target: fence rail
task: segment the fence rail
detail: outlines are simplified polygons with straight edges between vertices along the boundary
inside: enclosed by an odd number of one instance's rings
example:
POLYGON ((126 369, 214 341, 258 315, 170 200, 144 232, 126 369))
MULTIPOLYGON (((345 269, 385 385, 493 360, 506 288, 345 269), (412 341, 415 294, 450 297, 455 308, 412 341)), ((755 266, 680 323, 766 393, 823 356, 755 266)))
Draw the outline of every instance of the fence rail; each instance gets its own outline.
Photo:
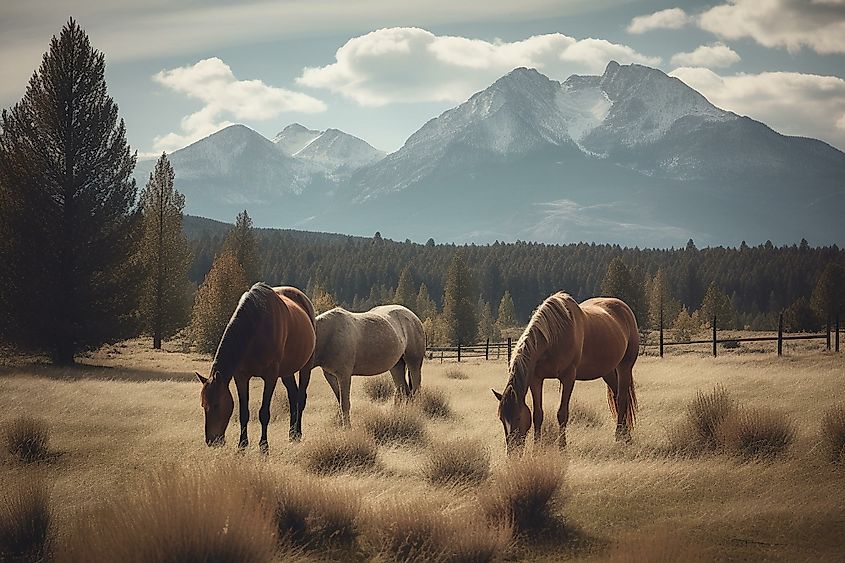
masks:
MULTIPOLYGON (((828 322, 824 333, 802 334, 784 334, 783 327, 783 314, 779 318, 777 336, 737 337, 726 337, 718 338, 717 319, 713 319, 711 338, 686 341, 665 342, 664 337, 664 329, 660 327, 658 344, 642 345, 644 347, 658 346, 660 358, 664 356, 664 348, 668 346, 686 346, 708 344, 712 345, 712 356, 717 357, 719 344, 750 342, 777 342, 777 355, 783 355, 783 341, 810 340, 825 340, 825 349, 840 352, 840 325, 838 316, 832 325, 828 322)), ((438 359, 442 361, 446 359, 455 359, 459 362, 468 358, 500 359, 504 355, 510 363, 514 343, 509 337, 506 341, 496 342, 487 341, 482 343, 467 345, 428 347, 427 353, 430 360, 438 359)))

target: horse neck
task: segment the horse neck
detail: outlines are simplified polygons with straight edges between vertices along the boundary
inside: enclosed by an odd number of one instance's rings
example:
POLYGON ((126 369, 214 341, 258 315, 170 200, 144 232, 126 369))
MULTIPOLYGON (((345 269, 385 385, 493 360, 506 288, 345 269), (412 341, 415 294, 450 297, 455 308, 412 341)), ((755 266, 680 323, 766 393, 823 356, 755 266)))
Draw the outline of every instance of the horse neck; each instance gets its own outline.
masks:
POLYGON ((224 385, 228 385, 237 370, 250 343, 251 337, 251 332, 247 326, 249 320, 242 315, 234 318, 227 326, 214 357, 211 372, 212 379, 219 381, 224 385))
POLYGON ((529 377, 533 372, 533 363, 527 358, 515 358, 515 360, 511 365, 509 378, 506 387, 509 386, 514 389, 517 397, 520 401, 524 401, 528 390, 529 377))

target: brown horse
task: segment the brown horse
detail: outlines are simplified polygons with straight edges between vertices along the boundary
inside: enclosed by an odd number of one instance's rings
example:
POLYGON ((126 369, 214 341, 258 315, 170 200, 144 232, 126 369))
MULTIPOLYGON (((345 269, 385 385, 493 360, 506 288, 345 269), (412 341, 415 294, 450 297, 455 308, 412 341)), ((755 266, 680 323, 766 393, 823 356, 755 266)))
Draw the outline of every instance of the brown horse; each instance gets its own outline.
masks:
POLYGON ((207 445, 222 445, 225 441, 225 433, 235 405, 228 383, 234 378, 239 398, 239 416, 241 431, 238 447, 245 448, 248 444, 247 436, 249 381, 252 376, 264 378, 264 391, 259 417, 262 429, 259 445, 263 452, 268 452, 267 429, 270 418, 270 402, 279 377, 287 389, 290 408, 290 440, 298 440, 301 436, 301 425, 315 344, 315 318, 313 306, 305 294, 293 287, 272 287, 257 282, 249 291, 243 294, 226 328, 215 355, 209 378, 196 374, 202 384, 201 403, 205 413, 205 435, 207 445), (293 375, 296 371, 300 372, 299 387, 293 375))
POLYGON ((634 424, 637 406, 632 370, 638 355, 639 337, 636 319, 630 308, 620 299, 602 297, 590 299, 579 305, 567 293, 559 292, 549 297, 537 308, 517 344, 509 369, 510 375, 503 393, 492 391, 499 401, 498 414, 503 424, 508 452, 521 451, 533 421, 535 442, 539 440, 543 419, 542 395, 544 379, 558 379, 561 383, 561 399, 557 417, 560 429, 559 446, 565 447, 570 398, 576 380, 591 380, 603 378, 608 387, 608 401, 611 411, 617 418, 616 439, 628 441, 634 424), (534 417, 525 402, 528 389, 532 395, 534 417))

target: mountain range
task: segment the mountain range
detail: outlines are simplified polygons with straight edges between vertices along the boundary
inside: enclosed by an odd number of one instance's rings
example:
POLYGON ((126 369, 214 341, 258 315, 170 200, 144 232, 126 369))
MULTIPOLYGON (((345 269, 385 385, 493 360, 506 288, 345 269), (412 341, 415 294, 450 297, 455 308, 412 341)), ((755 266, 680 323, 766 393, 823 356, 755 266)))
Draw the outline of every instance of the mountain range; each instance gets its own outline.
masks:
MULTIPOLYGON (((698 245, 737 245, 741 241, 787 243, 805 238, 816 244, 845 243, 845 154, 819 140, 781 135, 760 122, 718 108, 683 82, 651 67, 610 63, 601 76, 571 76, 561 84, 532 69, 517 68, 463 103, 422 125, 399 150, 387 155, 358 138, 333 128, 318 132, 292 123, 271 140, 242 125, 233 125, 171 154, 178 189, 186 195, 186 213, 229 221, 245 207, 258 225, 369 235, 376 231, 393 238, 477 243, 518 239, 545 242, 608 242, 631 246, 679 247, 692 237, 698 245)), ((135 171, 139 182, 145 181, 154 163, 142 160, 135 171)))

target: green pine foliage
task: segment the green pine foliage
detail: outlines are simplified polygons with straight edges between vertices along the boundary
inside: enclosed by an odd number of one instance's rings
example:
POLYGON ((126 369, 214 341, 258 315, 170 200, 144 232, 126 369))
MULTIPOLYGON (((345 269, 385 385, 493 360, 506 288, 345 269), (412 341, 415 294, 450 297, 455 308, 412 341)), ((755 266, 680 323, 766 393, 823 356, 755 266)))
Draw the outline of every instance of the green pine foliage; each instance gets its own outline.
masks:
POLYGON ((819 329, 820 325, 819 319, 811 306, 808 298, 801 296, 794 302, 783 312, 784 328, 790 332, 812 332, 819 329))
POLYGON ((811 296, 811 305, 817 316, 825 321, 845 317, 845 268, 841 263, 831 262, 825 266, 816 283, 811 296))
POLYGON ((140 280, 139 264, 130 259, 137 245, 138 221, 136 204, 137 188, 132 176, 136 158, 127 144, 124 123, 118 116, 118 107, 106 91, 104 54, 92 47, 85 31, 71 18, 50 45, 32 76, 22 99, 0 117, 0 282, 0 330, 6 339, 22 346, 48 352, 56 364, 71 364, 78 352, 133 335, 137 329, 136 315, 140 280))
POLYGON ((415 288, 413 277, 410 266, 405 266, 400 275, 394 298, 394 303, 401 305, 410 309, 419 315, 419 311, 416 310, 417 306, 417 294, 415 288))
POLYGON ((244 273, 249 285, 262 280, 259 266, 258 243, 252 220, 245 209, 237 216, 234 228, 229 232, 224 245, 233 252, 244 273))
POLYGON ((419 318, 423 321, 427 319, 437 317, 437 304, 429 297, 428 289, 425 283, 421 283, 415 301, 416 305, 414 309, 419 318))
POLYGON ((497 323, 501 329, 505 329, 513 327, 517 325, 517 322, 514 302, 509 291, 506 290, 502 296, 498 306, 497 323))
POLYGON ((699 316, 708 326, 712 327, 714 316, 716 319, 717 328, 736 328, 735 317, 731 301, 727 294, 714 282, 710 283, 699 310, 699 316))
POLYGON ((248 290, 250 285, 243 270, 235 254, 230 248, 226 248, 215 260, 205 280, 196 292, 192 313, 191 336, 198 349, 203 352, 214 353, 222 337, 228 322, 237 305, 242 293, 248 290))
POLYGON ((632 309, 639 323, 644 323, 646 319, 643 314, 643 290, 642 285, 632 273, 621 257, 616 257, 610 262, 601 287, 603 296, 614 297, 622 300, 632 309))
POLYGON ((478 330, 476 314, 476 292, 471 275, 459 252, 454 254, 447 274, 444 295, 443 315, 448 327, 448 338, 451 344, 467 344, 476 342, 478 330))
POLYGON ((188 271, 192 258, 182 226, 183 212, 185 201, 184 195, 174 189, 174 171, 166 155, 162 154, 140 197, 141 223, 142 234, 139 255, 144 267, 144 279, 140 305, 141 320, 146 331, 153 336, 153 346, 157 349, 161 348, 162 339, 168 339, 188 323, 190 316, 190 288, 188 280, 188 271))
POLYGON ((648 328, 655 329, 660 329, 661 317, 662 311, 662 322, 664 328, 670 326, 674 319, 676 319, 682 308, 680 301, 673 296, 670 291, 668 281, 663 269, 661 267, 649 283, 647 288, 648 304, 648 328))

